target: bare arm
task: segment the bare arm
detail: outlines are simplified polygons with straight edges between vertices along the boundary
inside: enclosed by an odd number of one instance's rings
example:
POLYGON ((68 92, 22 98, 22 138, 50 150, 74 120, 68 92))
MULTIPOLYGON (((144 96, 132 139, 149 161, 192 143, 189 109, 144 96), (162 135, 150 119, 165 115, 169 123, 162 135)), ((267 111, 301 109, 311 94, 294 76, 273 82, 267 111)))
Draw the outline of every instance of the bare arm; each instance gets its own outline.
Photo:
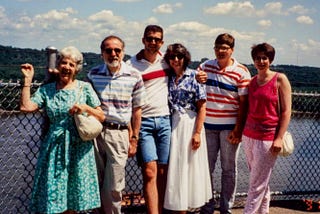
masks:
POLYGON ((198 69, 196 74, 196 78, 197 82, 201 83, 202 84, 206 83, 208 77, 207 73, 199 68, 198 69))
POLYGON ((192 149, 195 150, 199 148, 201 143, 201 137, 200 139, 202 129, 206 114, 206 100, 200 100, 198 101, 197 102, 197 108, 198 110, 195 125, 195 132, 193 133, 192 142, 192 149))
POLYGON ((130 140, 129 151, 128 156, 131 157, 135 155, 137 151, 138 141, 139 133, 141 125, 141 115, 142 111, 141 107, 137 107, 133 109, 133 111, 131 123, 131 132, 129 135, 129 142, 130 140))
POLYGON ((69 111, 69 113, 73 115, 73 114, 77 113, 80 114, 85 112, 90 115, 92 115, 97 118, 100 122, 103 122, 105 120, 105 116, 103 111, 100 106, 96 107, 97 108, 92 108, 92 107, 86 104, 75 104, 69 111))
POLYGON ((241 142, 241 138, 245 123, 247 117, 248 105, 248 95, 244 95, 239 97, 240 101, 239 102, 239 107, 236 122, 235 128, 232 130, 228 137, 228 141, 233 144, 237 144, 241 142))
POLYGON ((281 150, 282 144, 282 139, 288 127, 291 117, 291 109, 292 105, 291 98, 291 87, 290 83, 288 79, 284 74, 280 73, 277 80, 278 85, 278 89, 280 106, 279 127, 278 132, 273 143, 272 150, 275 151, 279 151, 280 148, 281 150))
POLYGON ((34 69, 32 65, 27 63, 21 65, 21 72, 23 73, 24 77, 24 83, 21 94, 20 105, 20 110, 24 112, 31 112, 35 111, 39 109, 37 104, 31 101, 31 94, 30 92, 32 81, 34 74, 34 69))

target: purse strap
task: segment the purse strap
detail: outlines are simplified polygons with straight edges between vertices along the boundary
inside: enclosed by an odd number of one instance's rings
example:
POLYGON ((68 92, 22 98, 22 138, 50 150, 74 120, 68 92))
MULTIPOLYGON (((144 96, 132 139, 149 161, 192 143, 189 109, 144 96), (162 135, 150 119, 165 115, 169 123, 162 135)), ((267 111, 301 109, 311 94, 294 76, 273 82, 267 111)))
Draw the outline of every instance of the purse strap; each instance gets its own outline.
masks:
POLYGON ((78 104, 80 99, 83 88, 83 86, 79 81, 79 86, 80 84, 79 88, 76 99, 75 104, 78 104))
POLYGON ((280 117, 281 112, 281 108, 280 93, 279 95, 280 91, 279 93, 278 81, 278 77, 279 73, 277 71, 276 75, 276 79, 275 83, 277 92, 277 97, 278 103, 277 107, 278 106, 277 110, 278 108, 278 116, 280 117))

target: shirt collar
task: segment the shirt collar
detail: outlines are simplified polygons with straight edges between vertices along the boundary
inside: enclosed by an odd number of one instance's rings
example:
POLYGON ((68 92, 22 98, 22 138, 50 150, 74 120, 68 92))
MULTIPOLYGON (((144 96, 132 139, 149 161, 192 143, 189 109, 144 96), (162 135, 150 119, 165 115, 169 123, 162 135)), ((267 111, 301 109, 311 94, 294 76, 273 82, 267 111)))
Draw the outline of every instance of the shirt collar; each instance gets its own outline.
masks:
MULTIPOLYGON (((190 76, 192 71, 191 69, 187 68, 186 69, 183 74, 182 76, 190 76)), ((175 72, 172 70, 174 76, 176 76, 175 72)))
MULTIPOLYGON (((113 76, 129 75, 130 73, 130 69, 127 69, 127 64, 125 62, 121 61, 121 66, 120 70, 113 76)), ((111 73, 108 68, 106 64, 103 64, 100 68, 98 72, 100 74, 109 75, 107 76, 112 76, 111 73)))
MULTIPOLYGON (((139 51, 136 55, 137 60, 143 60, 147 61, 144 56, 144 49, 143 49, 139 51)), ((158 51, 157 58, 155 62, 161 61, 163 59, 163 55, 162 52, 158 51)))

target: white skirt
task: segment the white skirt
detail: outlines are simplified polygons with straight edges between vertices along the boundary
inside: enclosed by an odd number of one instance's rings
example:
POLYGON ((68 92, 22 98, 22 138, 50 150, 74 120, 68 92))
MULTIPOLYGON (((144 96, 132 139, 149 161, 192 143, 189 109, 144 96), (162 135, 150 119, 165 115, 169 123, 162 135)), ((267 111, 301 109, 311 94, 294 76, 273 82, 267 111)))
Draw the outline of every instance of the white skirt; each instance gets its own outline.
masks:
POLYGON ((169 165, 165 197, 164 208, 171 210, 189 210, 201 207, 212 198, 212 194, 209 170, 206 141, 204 128, 202 128, 201 137, 201 142, 200 147, 196 150, 192 150, 191 140, 194 132, 196 119, 196 112, 188 111, 183 114, 177 111, 172 116, 172 130, 169 165))

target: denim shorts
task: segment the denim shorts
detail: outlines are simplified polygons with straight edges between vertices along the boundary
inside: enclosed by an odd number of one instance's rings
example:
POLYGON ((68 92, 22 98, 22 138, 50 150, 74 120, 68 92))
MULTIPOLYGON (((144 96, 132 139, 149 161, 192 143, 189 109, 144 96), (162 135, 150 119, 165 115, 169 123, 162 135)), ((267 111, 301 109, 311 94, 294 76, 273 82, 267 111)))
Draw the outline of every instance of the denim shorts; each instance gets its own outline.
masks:
POLYGON ((157 117, 142 118, 140 131, 138 151, 137 156, 139 163, 147 163, 156 160, 160 164, 168 164, 169 159, 169 155, 171 134, 171 129, 170 116, 160 116, 157 117))

